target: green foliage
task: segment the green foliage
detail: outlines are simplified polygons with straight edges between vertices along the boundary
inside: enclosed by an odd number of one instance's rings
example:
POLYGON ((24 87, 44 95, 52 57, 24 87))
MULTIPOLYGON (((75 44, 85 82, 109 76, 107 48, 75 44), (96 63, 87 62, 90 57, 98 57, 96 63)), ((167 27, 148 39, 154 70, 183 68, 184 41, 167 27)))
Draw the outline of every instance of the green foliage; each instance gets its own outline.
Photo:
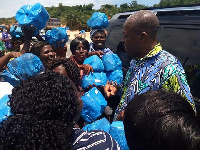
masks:
POLYGON ((159 4, 155 4, 154 7, 167 7, 176 6, 185 5, 196 4, 200 4, 200 0, 161 0, 159 4))
MULTIPOLYGON (((91 18, 92 14, 97 11, 105 13, 108 17, 109 18, 111 18, 114 14, 126 11, 130 11, 144 9, 150 7, 140 4, 137 3, 137 0, 134 0, 129 3, 124 3, 119 6, 115 5, 105 4, 106 5, 101 5, 100 9, 98 10, 93 9, 94 5, 95 4, 91 3, 87 5, 65 6, 61 3, 59 3, 58 7, 53 6, 51 7, 46 7, 46 9, 49 14, 51 18, 58 18, 60 19, 63 26, 69 26, 71 30, 86 30, 86 31, 90 30, 87 26, 87 20, 91 18)), ((152 7, 166 7, 178 5, 198 4, 200 4, 200 0, 160 0, 160 4, 156 4, 152 7)), ((11 18, 0 18, 0 24, 12 24, 16 22, 15 18, 13 17, 11 18)))

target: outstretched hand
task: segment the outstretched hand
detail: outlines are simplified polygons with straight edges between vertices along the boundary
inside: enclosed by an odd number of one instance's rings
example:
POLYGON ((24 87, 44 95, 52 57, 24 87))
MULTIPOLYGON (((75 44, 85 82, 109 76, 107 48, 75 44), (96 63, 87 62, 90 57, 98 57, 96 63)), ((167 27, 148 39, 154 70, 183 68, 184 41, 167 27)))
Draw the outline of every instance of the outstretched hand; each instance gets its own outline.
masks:
POLYGON ((62 58, 66 58, 67 47, 66 43, 63 48, 62 44, 63 46, 63 42, 57 42, 57 43, 56 47, 54 44, 52 47, 56 53, 56 55, 62 57, 62 58))
POLYGON ((22 28, 23 36, 24 34, 25 42, 27 40, 31 40, 34 35, 35 32, 37 28, 32 25, 29 27, 26 26, 28 25, 24 25, 22 28))
POLYGON ((118 121, 123 121, 124 119, 124 111, 123 111, 119 114, 118 115, 116 119, 118 121))
POLYGON ((89 52, 88 55, 89 57, 93 55, 96 55, 101 58, 103 54, 104 55, 106 54, 100 50, 99 51, 89 52))
POLYGON ((84 65, 79 65, 79 68, 82 70, 84 70, 84 73, 88 76, 91 71, 93 74, 93 69, 91 65, 87 64, 82 64, 84 65))
POLYGON ((21 52, 12 52, 8 53, 10 60, 12 58, 16 58, 21 56, 23 53, 21 52))
POLYGON ((117 83, 112 81, 110 82, 108 81, 106 85, 104 87, 104 91, 105 97, 110 98, 108 97, 114 96, 117 91, 118 91, 119 87, 117 83))
POLYGON ((15 58, 19 57, 24 53, 18 52, 11 52, 9 53, 4 56, 0 58, 0 71, 3 70, 11 58, 15 58))
POLYGON ((102 92, 104 88, 104 85, 103 85, 99 87, 94 83, 92 84, 94 85, 89 84, 89 86, 87 88, 88 92, 91 88, 95 87, 100 91, 102 92))

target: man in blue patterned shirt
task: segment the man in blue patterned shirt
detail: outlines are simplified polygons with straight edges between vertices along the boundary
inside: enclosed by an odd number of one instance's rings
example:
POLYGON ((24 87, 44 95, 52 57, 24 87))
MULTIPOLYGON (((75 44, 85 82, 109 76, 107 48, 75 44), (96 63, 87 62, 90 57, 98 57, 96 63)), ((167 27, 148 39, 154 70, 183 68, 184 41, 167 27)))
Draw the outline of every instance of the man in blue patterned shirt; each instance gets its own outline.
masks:
MULTIPOLYGON (((123 93, 120 102, 116 111, 115 120, 121 120, 123 117, 123 112, 129 101, 133 99, 137 95, 141 94, 145 92, 155 90, 162 89, 178 93, 184 97, 191 105, 196 112, 195 106, 186 78, 184 70, 181 64, 175 56, 164 50, 162 50, 161 44, 157 42, 157 32, 159 25, 158 19, 154 13, 146 10, 142 10, 134 13, 127 19, 124 25, 124 35, 123 39, 125 47, 125 50, 132 59, 130 65, 129 71, 127 73, 121 88, 123 93)), ((117 86, 109 83, 104 87, 106 97, 114 96, 117 91, 117 86)))

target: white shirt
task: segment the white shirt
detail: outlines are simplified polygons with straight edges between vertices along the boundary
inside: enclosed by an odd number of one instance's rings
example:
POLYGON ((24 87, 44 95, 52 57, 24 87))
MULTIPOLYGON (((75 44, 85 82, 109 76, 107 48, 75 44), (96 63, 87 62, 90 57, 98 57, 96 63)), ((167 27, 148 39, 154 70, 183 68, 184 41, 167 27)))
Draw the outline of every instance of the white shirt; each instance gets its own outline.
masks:
POLYGON ((0 82, 0 99, 4 96, 8 94, 12 94, 12 91, 13 87, 10 83, 6 82, 0 82))

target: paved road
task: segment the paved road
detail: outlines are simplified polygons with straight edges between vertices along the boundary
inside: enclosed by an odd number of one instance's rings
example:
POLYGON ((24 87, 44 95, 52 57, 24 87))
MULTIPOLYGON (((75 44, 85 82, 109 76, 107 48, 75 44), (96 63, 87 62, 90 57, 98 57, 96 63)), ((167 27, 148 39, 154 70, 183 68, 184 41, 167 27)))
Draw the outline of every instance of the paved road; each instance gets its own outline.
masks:
POLYGON ((69 58, 72 54, 70 50, 70 44, 72 40, 73 39, 69 39, 67 43, 67 50, 66 57, 69 58))

